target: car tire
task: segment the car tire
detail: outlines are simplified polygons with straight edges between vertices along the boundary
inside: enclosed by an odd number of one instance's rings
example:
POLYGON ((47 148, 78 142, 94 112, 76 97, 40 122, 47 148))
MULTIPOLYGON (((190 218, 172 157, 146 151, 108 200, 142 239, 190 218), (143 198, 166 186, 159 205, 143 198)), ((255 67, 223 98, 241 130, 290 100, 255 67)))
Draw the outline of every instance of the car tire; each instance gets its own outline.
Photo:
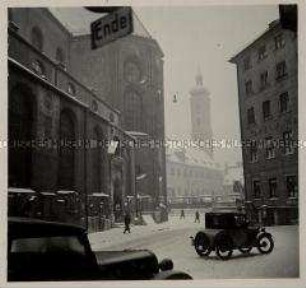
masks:
POLYGON ((267 233, 264 233, 258 237, 257 247, 260 253, 264 254, 268 254, 272 252, 274 248, 274 242, 271 235, 267 233))
POLYGON ((197 254, 202 257, 207 256, 211 253, 211 250, 210 241, 208 237, 205 233, 201 232, 200 232, 196 235, 195 240, 195 249, 197 254))
POLYGON ((226 235, 222 235, 218 240, 216 244, 216 253, 219 258, 223 260, 227 260, 232 256, 233 250, 233 242, 230 236, 226 235))

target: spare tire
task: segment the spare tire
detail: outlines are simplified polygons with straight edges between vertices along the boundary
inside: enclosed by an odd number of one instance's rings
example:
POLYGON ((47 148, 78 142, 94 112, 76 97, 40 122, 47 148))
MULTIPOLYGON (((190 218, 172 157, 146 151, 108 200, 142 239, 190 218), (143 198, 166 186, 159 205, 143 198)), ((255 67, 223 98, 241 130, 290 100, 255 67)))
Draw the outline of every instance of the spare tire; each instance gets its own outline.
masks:
POLYGON ((198 232, 195 238, 194 244, 196 252, 199 256, 209 256, 212 250, 208 236, 203 232, 198 232))

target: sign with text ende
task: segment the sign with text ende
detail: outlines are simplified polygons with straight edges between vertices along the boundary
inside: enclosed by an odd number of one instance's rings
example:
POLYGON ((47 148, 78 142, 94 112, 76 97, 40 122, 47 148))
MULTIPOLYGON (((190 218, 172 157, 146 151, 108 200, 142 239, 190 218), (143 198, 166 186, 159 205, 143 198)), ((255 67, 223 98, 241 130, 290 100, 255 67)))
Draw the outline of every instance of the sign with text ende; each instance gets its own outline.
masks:
POLYGON ((110 14, 99 19, 91 23, 91 35, 92 49, 95 49, 104 45, 121 37, 123 37, 133 32, 133 26, 132 11, 131 7, 123 7, 110 14))

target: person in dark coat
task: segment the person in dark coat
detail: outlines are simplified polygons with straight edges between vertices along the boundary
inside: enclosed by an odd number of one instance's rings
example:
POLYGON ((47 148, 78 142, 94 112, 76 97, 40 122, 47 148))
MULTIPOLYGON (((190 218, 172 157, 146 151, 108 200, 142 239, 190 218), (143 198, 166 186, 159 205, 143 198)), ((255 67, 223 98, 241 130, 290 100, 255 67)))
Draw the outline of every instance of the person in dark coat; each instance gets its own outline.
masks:
POLYGON ((196 222, 200 223, 200 214, 198 210, 195 212, 195 221, 193 222, 197 223, 196 222))
POLYGON ((180 219, 185 218, 185 213, 183 209, 181 211, 180 219))
POLYGON ((131 217, 129 213, 127 213, 124 218, 125 228, 123 232, 125 234, 127 232, 131 233, 130 228, 131 217))

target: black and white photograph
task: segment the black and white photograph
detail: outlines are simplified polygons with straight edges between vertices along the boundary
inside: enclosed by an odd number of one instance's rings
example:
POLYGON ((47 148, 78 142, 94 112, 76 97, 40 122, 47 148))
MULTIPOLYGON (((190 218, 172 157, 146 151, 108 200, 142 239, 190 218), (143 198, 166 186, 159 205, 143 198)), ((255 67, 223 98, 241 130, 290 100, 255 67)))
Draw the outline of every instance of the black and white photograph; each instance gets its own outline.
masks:
POLYGON ((264 286, 266 280, 294 281, 290 287, 302 287, 303 269, 302 214, 305 202, 302 184, 301 153, 306 146, 301 133, 301 82, 301 58, 303 46, 301 35, 305 2, 191 1, 156 1, 87 1, 39 2, 5 1, 3 24, 6 30, 1 40, 7 44, 1 67, 5 66, 1 109, 5 111, 1 126, 1 159, 2 175, 1 216, 4 227, 2 250, 4 257, 4 285, 86 282, 105 284, 138 283, 189 286, 210 280, 230 281, 251 279, 264 286))

